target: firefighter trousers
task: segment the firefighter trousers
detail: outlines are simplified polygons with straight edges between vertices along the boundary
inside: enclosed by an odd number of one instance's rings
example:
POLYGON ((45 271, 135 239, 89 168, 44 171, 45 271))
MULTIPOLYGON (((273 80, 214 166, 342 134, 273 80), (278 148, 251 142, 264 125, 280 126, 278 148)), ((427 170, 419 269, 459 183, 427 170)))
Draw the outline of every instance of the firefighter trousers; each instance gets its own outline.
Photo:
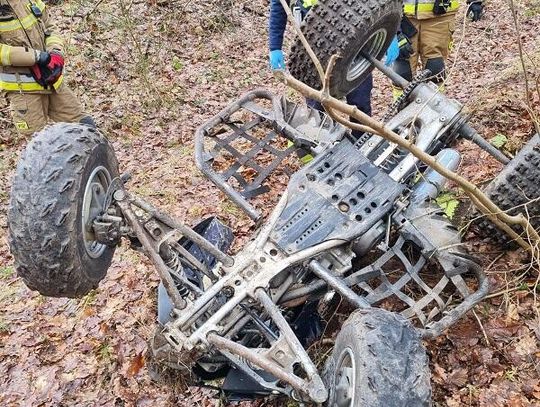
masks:
POLYGON ((6 93, 10 106, 13 122, 19 133, 26 135, 30 135, 42 129, 47 123, 49 119, 55 122, 78 122, 87 117, 83 110, 82 105, 71 89, 64 84, 57 90, 47 94, 27 92, 25 93, 19 92, 10 92, 6 93))
POLYGON ((394 70, 406 79, 411 80, 419 66, 420 61, 422 69, 429 69, 434 76, 438 76, 438 80, 433 80, 438 83, 444 79, 445 63, 452 45, 452 38, 455 27, 455 14, 452 13, 447 15, 437 16, 425 19, 416 19, 410 16, 409 19, 416 29, 418 33, 410 39, 414 53, 408 60, 398 59, 394 65, 394 70))

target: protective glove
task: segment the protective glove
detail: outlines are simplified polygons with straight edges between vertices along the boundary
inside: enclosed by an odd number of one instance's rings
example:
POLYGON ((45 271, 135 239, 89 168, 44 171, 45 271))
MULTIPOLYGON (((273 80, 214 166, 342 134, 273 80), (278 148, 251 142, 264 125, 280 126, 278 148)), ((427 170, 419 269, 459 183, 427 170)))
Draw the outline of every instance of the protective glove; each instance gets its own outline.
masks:
POLYGON ((40 66, 47 66, 51 59, 51 56, 49 52, 43 51, 36 51, 36 64, 40 66))
POLYGON ((284 55, 282 50, 274 50, 269 52, 269 58, 270 66, 272 70, 284 70, 285 68, 285 64, 284 55))
POLYGON ((414 51, 412 44, 408 37, 402 33, 398 33, 397 36, 398 43, 399 49, 399 57, 397 58, 406 60, 408 59, 413 55, 414 51))
POLYGON ((481 18, 483 14, 483 5, 482 1, 469 1, 467 2, 468 6, 467 16, 474 22, 479 21, 481 18))
POLYGON ((36 56, 36 64, 31 67, 32 74, 37 83, 45 87, 52 85, 59 79, 62 74, 64 66, 64 59, 61 54, 54 52, 48 52, 40 51, 36 56))
POLYGON ((389 46, 386 52, 385 59, 385 65, 389 67, 392 63, 396 61, 399 55, 399 47, 398 40, 397 36, 395 36, 389 46))

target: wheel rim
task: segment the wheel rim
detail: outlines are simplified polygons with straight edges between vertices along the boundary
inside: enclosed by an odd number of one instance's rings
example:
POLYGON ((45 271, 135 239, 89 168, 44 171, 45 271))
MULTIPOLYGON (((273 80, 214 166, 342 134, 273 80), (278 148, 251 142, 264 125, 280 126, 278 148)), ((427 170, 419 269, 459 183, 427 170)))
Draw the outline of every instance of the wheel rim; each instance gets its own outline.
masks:
POLYGON ((347 73, 347 81, 351 82, 357 79, 370 66, 370 62, 363 57, 362 54, 364 52, 376 58, 382 50, 387 37, 387 33, 386 29, 382 28, 373 33, 360 49, 350 64, 347 73))
POLYGON ((350 407, 354 406, 355 394, 356 369, 354 356, 351 348, 346 348, 341 353, 338 360, 334 382, 335 390, 335 394, 333 406, 340 407, 350 407))
POLYGON ((93 223, 97 216, 101 215, 104 211, 104 205, 106 197, 106 193, 111 182, 111 175, 105 167, 101 166, 94 169, 90 176, 86 185, 83 198, 82 215, 82 220, 83 238, 86 251, 89 256, 93 258, 99 258, 107 247, 105 244, 99 243, 96 239, 93 228, 93 223))

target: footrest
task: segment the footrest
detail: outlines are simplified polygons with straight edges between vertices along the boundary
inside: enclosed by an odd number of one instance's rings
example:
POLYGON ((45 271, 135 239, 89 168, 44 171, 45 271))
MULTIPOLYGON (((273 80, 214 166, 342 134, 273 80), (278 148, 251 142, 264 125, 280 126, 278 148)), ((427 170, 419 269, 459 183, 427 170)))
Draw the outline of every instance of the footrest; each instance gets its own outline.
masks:
POLYGON ((228 106, 198 129, 195 136, 195 153, 197 167, 236 204, 254 220, 258 220, 262 215, 249 200, 271 191, 271 184, 285 186, 291 174, 298 170, 300 163, 294 152, 300 148, 313 155, 345 134, 345 129, 336 124, 323 113, 298 104, 292 103, 265 90, 256 90, 245 94, 239 99, 228 106))

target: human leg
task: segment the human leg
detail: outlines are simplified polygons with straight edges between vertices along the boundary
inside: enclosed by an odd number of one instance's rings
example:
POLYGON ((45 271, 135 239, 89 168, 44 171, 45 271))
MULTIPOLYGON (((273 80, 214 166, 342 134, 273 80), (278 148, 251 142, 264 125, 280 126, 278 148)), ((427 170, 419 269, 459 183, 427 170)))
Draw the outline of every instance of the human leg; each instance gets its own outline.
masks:
POLYGON ((371 116, 371 92, 373 88, 373 76, 370 74, 358 87, 349 93, 346 97, 347 103, 355 106, 360 110, 366 114, 371 116))
MULTIPOLYGON (((408 81, 412 81, 415 72, 417 68, 419 53, 419 46, 421 35, 421 21, 408 16, 408 20, 413 26, 417 33, 408 38, 412 48, 412 55, 408 58, 398 58, 392 66, 393 70, 399 75, 408 81)), ((393 82, 393 95, 394 99, 399 98, 403 93, 402 89, 393 82)))
POLYGON ((425 67, 431 71, 434 77, 433 82, 442 84, 446 75, 446 68, 445 64, 452 42, 452 38, 455 22, 455 15, 451 14, 424 20, 422 23, 422 40, 420 46, 420 54, 425 67))
POLYGON ((23 135, 30 135, 42 129, 47 123, 47 116, 46 114, 48 102, 47 95, 32 93, 10 92, 6 94, 9 102, 13 122, 18 132, 23 135))
MULTIPOLYGON (((348 94, 346 98, 348 104, 355 106, 361 111, 367 115, 371 116, 372 112, 371 103, 371 92, 373 88, 373 77, 371 73, 358 87, 348 94)), ((357 139, 361 137, 364 133, 354 130, 352 132, 353 137, 357 139)), ((355 119, 351 117, 351 122, 356 123, 360 123, 355 119)))
POLYGON ((82 104, 70 88, 63 84, 57 91, 50 94, 48 99, 50 100, 48 114, 51 119, 56 122, 64 122, 77 123, 77 122, 95 127, 95 123, 93 119, 84 112, 82 104))

